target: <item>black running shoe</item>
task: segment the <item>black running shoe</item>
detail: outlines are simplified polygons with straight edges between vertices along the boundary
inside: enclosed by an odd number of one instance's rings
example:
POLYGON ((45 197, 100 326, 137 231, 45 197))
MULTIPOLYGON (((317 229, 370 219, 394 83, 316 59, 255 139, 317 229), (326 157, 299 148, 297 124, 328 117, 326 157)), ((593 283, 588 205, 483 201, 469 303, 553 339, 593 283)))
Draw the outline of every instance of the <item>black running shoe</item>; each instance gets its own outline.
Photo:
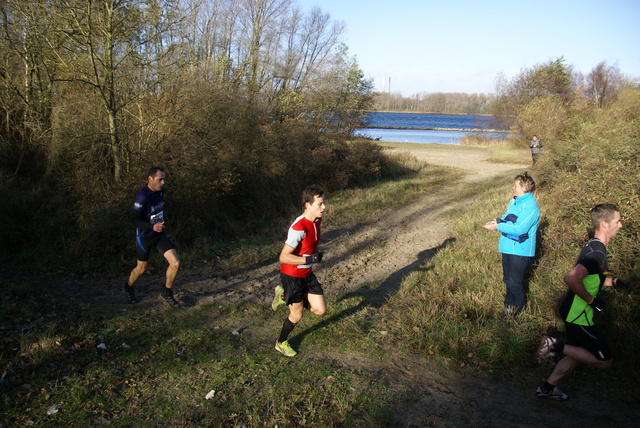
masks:
POLYGON ((542 387, 538 387, 536 391, 537 397, 542 398, 549 398, 554 399, 560 401, 565 401, 569 399, 568 395, 560 391, 556 386, 550 391, 544 391, 542 387))
POLYGON ((180 307, 180 303, 175 299, 172 292, 166 292, 166 291, 161 293, 162 298, 173 307, 180 307))
POLYGON ((123 287, 123 291, 127 299, 128 303, 133 304, 137 303, 138 301, 139 300, 135 297, 134 288, 125 283, 123 287))

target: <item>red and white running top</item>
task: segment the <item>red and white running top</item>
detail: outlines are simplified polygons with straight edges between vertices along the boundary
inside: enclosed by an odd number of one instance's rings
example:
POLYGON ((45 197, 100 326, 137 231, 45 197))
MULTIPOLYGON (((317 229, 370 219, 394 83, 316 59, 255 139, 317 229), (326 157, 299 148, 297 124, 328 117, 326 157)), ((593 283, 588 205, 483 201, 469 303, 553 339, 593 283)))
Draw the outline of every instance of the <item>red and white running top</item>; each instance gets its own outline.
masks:
MULTIPOLYGON (((317 252, 318 245, 321 233, 320 228, 322 218, 318 218, 314 221, 310 221, 301 215, 293 222, 288 231, 288 235, 285 244, 294 248, 293 254, 297 256, 307 256, 317 252)), ((280 272, 294 277, 306 277, 312 274, 312 264, 295 265, 282 263, 280 272)))

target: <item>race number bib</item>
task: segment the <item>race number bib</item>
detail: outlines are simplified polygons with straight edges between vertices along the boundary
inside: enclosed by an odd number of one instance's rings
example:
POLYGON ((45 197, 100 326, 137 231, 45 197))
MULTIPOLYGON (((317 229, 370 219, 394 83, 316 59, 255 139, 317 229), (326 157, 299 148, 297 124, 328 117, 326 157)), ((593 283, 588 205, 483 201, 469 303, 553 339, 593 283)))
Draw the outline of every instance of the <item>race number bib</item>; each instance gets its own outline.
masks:
POLYGON ((159 223, 163 223, 164 221, 163 211, 160 212, 156 214, 150 216, 150 223, 153 224, 159 223))

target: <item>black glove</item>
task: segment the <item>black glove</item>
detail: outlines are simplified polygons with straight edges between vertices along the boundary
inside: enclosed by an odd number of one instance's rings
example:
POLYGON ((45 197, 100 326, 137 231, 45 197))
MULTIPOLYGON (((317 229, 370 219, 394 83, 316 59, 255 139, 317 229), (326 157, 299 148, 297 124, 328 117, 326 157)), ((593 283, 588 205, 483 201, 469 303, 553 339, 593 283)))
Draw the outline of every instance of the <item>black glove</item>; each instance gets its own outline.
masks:
POLYGON ((323 255, 323 252, 317 252, 308 256, 305 256, 305 264, 307 264, 320 263, 322 259, 323 255))
POLYGON ((590 306, 594 308, 597 312, 602 312, 605 306, 605 300, 598 296, 594 298, 590 304, 590 306))
POLYGON ((631 282, 623 279, 617 278, 615 281, 614 286, 615 288, 625 292, 626 294, 630 294, 632 290, 631 282))

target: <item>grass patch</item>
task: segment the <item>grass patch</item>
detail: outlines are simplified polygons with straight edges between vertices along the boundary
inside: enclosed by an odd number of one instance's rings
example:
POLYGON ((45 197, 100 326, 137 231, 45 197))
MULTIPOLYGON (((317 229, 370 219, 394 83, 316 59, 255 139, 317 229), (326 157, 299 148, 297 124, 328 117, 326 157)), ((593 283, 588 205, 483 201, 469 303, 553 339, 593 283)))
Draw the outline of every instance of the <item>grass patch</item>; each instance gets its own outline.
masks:
POLYGON ((374 220, 381 214, 389 210, 402 208, 414 202, 416 197, 429 192, 436 192, 443 186, 448 185, 456 178, 452 169, 448 168, 428 165, 423 165, 415 176, 407 179, 381 182, 366 188, 344 190, 326 196, 327 204, 326 214, 327 218, 325 225, 327 229, 368 222, 374 220))
POLYGON ((517 164, 528 163, 532 161, 530 150, 525 148, 515 149, 514 148, 502 145, 496 145, 487 147, 489 155, 486 160, 489 162, 501 164, 517 164))
MULTIPOLYGON (((242 423, 252 426, 331 426, 337 423, 347 426, 371 426, 382 420, 393 425, 393 413, 386 405, 387 388, 365 369, 345 367, 323 357, 325 349, 331 348, 355 354, 377 349, 381 334, 372 334, 371 313, 360 304, 367 296, 360 294, 329 302, 330 310, 324 319, 305 318, 290 340, 301 351, 300 358, 286 359, 272 349, 281 321, 268 307, 262 305, 206 306, 177 310, 162 306, 142 311, 133 308, 110 316, 88 308, 78 308, 73 312, 56 313, 59 322, 51 324, 44 320, 54 315, 52 308, 39 307, 40 320, 30 308, 23 308, 8 318, 3 316, 3 357, 0 411, 4 422, 12 426, 92 426, 98 424, 115 424, 119 426, 180 426, 194 424, 209 426, 236 426, 242 423), (25 327, 11 329, 10 322, 25 327)), ((21 284, 2 284, 12 288, 21 284)))
POLYGON ((432 143, 413 143, 391 142, 379 142, 378 144, 387 149, 396 150, 411 149, 412 152, 421 151, 429 152, 448 151, 453 150, 451 149, 466 151, 480 151, 486 149, 486 147, 481 145, 470 146, 440 144, 432 143))
POLYGON ((528 142, 521 137, 509 134, 507 138, 495 137, 487 134, 481 133, 479 134, 468 134, 461 138, 460 145, 466 147, 481 147, 486 148, 489 155, 487 162, 506 164, 512 164, 528 163, 532 161, 530 150, 528 146, 528 142))

